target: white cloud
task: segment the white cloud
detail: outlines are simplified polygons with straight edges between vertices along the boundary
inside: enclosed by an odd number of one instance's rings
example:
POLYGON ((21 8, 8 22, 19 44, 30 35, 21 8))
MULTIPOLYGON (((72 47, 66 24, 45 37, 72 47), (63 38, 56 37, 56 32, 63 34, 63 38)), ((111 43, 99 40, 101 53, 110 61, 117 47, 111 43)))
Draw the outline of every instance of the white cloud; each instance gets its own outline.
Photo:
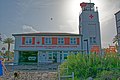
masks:
MULTIPOLYGON (((3 42, 2 41, 7 38, 8 36, 6 34, 2 33, 0 33, 0 38, 1 36, 2 42, 1 40, 0 43, 0 51, 4 52, 2 51, 2 47, 5 47, 5 49, 4 53, 7 49, 7 44, 3 44, 3 42)), ((11 48, 11 51, 13 51, 13 48, 11 48)))
POLYGON ((101 3, 98 8, 100 17, 99 16, 100 20, 101 28, 101 32, 102 36, 101 34, 102 40, 102 45, 103 47, 107 47, 109 45, 114 45, 112 42, 112 40, 116 34, 117 30, 116 32, 115 16, 114 14, 120 9, 120 5, 119 7, 120 3, 120 1, 118 0, 101 0, 101 3))
POLYGON ((59 28, 59 30, 63 32, 64 33, 68 32, 71 33, 76 33, 76 29, 73 28, 73 27, 65 25, 60 25, 59 28))
POLYGON ((3 33, 0 33, 0 38, 1 36, 2 41, 8 37, 3 33))
POLYGON ((26 33, 31 32, 39 32, 36 30, 31 26, 27 25, 23 25, 23 27, 22 28, 24 33, 25 33, 28 32, 26 33))

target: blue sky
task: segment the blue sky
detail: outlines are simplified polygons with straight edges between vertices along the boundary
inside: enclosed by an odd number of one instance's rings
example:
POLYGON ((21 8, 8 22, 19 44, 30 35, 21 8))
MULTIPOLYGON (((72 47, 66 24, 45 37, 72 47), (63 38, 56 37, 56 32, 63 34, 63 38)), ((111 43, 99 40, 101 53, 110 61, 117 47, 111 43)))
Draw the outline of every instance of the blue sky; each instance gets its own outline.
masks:
MULTIPOLYGON (((79 4, 81 2, 89 2, 89 0, 0 0, 0 32, 3 38, 4 38, 8 36, 10 37, 14 33, 33 32, 63 32, 78 33, 78 22, 79 14, 81 11, 79 4), (52 18, 53 20, 50 19, 52 18)), ((102 42, 102 46, 106 47, 107 46, 110 44, 112 44, 111 42, 116 33, 115 22, 114 15, 119 9, 120 11, 120 1, 118 0, 92 0, 98 7, 100 19, 101 30, 102 42)), ((3 45, 0 42, 0 44, 2 47, 3 45)))

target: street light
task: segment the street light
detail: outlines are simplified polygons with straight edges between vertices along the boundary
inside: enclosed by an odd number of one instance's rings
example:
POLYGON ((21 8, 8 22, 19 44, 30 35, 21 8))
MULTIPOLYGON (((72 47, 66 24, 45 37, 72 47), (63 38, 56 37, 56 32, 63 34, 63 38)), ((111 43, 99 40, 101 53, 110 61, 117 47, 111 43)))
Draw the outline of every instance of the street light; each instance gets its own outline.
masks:
POLYGON ((83 40, 87 43, 87 53, 89 54, 88 42, 88 39, 83 40))
POLYGON ((88 43, 88 39, 83 40, 87 43, 87 49, 88 59, 89 61, 89 52, 88 43))
POLYGON ((83 35, 81 33, 81 49, 83 55, 83 35))

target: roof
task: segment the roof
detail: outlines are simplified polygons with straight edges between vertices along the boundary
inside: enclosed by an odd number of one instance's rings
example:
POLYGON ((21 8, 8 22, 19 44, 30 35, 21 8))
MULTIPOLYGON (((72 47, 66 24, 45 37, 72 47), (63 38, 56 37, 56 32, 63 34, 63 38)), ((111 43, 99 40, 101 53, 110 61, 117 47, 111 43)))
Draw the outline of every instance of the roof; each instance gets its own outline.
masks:
POLYGON ((47 33, 41 32, 43 33, 28 33, 16 34, 11 34, 14 36, 81 36, 81 34, 77 34, 69 33, 47 33))
POLYGON ((119 12, 120 14, 120 9, 119 11, 115 13, 116 16, 119 12))

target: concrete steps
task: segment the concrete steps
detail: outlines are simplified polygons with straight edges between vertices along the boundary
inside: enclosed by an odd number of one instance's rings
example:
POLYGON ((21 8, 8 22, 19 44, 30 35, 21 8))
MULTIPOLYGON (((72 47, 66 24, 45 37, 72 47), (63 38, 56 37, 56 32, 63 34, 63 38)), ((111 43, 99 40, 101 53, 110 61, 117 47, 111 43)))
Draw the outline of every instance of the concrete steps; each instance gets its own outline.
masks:
POLYGON ((54 63, 56 64, 46 64, 32 65, 8 65, 6 66, 9 71, 23 70, 35 70, 44 71, 42 70, 47 71, 49 70, 56 71, 58 67, 58 65, 61 65, 58 63, 54 63))

